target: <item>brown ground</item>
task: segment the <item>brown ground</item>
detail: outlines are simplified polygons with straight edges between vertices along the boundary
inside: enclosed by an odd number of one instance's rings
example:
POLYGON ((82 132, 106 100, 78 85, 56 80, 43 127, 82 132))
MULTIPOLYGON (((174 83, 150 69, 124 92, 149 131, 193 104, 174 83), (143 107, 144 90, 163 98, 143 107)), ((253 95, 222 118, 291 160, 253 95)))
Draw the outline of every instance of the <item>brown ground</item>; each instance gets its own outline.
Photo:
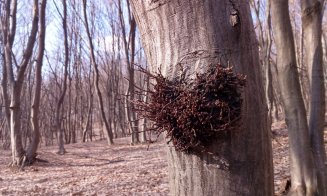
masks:
MULTIPOLYGON (((0 195, 108 195, 169 195, 168 185, 166 156, 163 143, 152 144, 149 149, 147 145, 141 145, 133 146, 129 145, 129 139, 117 139, 115 146, 107 146, 105 141, 101 141, 66 145, 67 154, 63 156, 56 155, 57 147, 41 147, 39 151, 39 158, 48 160, 50 163, 39 162, 30 167, 26 167, 24 171, 10 168, 6 165, 10 162, 10 151, 6 151, 0 150, 0 195)), ((273 124, 273 137, 275 185, 275 189, 276 193, 280 193, 284 188, 286 180, 289 178, 288 163, 288 139, 284 121, 273 124)))
POLYGON ((105 141, 66 145, 66 149, 68 153, 62 156, 56 154, 57 147, 49 147, 41 148, 39 152, 39 158, 48 160, 49 163, 39 162, 30 167, 26 167, 24 171, 20 171, 6 167, 10 160, 10 151, 0 151, 0 195, 76 195, 153 195, 168 195, 167 166, 165 159, 164 144, 157 144, 153 145, 147 150, 147 145, 130 146, 127 139, 120 139, 115 141, 115 146, 107 146, 105 141))

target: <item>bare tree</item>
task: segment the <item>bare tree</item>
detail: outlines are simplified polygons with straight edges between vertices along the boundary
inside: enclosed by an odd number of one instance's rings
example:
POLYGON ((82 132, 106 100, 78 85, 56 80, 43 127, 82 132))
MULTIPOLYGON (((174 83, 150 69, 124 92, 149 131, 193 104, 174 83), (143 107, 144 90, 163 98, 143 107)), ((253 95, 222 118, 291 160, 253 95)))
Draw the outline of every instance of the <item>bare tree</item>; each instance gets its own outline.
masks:
POLYGON ((5 52, 6 72, 7 70, 8 77, 10 100, 10 120, 11 138, 12 160, 12 165, 23 165, 25 161, 25 152, 23 148, 22 142, 21 129, 21 94, 26 70, 32 55, 38 29, 38 19, 39 17, 38 0, 33 0, 33 14, 32 25, 29 37, 26 46, 25 50, 23 52, 23 57, 21 63, 18 65, 16 74, 14 74, 13 53, 13 45, 15 38, 16 26, 17 0, 7 0, 5 4, 5 15, 2 21, 5 52))
POLYGON ((46 5, 47 1, 46 0, 42 0, 40 8, 39 25, 39 36, 38 40, 39 44, 38 52, 36 62, 35 79, 36 77, 35 85, 35 89, 32 103, 31 112, 31 121, 33 132, 32 141, 26 153, 28 162, 33 163, 35 159, 38 146, 40 141, 40 139, 39 112, 41 95, 42 73, 43 58, 44 54, 45 47, 46 21, 46 15, 45 17, 46 11, 46 5))
POLYGON ((87 14, 87 4, 86 0, 83 0, 83 6, 84 22, 88 39, 89 46, 90 48, 91 62, 93 66, 95 73, 95 78, 94 83, 96 90, 99 103, 99 107, 101 115, 101 117, 105 127, 105 131, 109 145, 112 145, 113 143, 113 134, 105 114, 103 100, 101 91, 99 87, 99 78, 100 76, 98 66, 95 55, 94 47, 90 30, 89 25, 87 14))
POLYGON ((56 128, 59 133, 59 147, 58 154, 62 155, 66 153, 66 151, 64 147, 64 131, 62 125, 62 117, 63 113, 61 112, 65 97, 67 89, 68 70, 69 62, 69 49, 68 36, 67 15, 67 2, 66 0, 62 0, 63 8, 62 22, 62 26, 64 33, 64 52, 65 50, 64 59, 64 74, 63 89, 58 100, 56 108, 56 128))
POLYGON ((135 92, 134 87, 135 83, 134 64, 135 48, 136 24, 134 17, 131 12, 130 8, 129 1, 127 1, 128 14, 128 18, 130 30, 128 37, 126 32, 127 30, 124 19, 124 16, 122 6, 122 1, 118 0, 119 18, 122 34, 122 39, 124 44, 125 58, 126 56, 128 75, 128 87, 125 100, 126 110, 127 119, 130 126, 130 129, 132 133, 131 142, 133 144, 139 143, 138 125, 138 121, 136 117, 134 103, 130 100, 134 100, 135 92))

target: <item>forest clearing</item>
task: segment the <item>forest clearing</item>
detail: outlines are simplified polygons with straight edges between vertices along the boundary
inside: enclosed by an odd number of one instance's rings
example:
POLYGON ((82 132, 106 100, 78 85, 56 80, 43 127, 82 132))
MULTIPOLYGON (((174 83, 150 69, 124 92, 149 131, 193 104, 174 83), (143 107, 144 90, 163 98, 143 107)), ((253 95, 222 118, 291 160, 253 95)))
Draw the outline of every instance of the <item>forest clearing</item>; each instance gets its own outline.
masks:
MULTIPOLYGON (((99 141, 66 145, 67 153, 63 156, 56 154, 57 146, 45 147, 40 148, 38 158, 49 161, 48 163, 42 162, 37 162, 33 166, 25 167, 23 172, 7 166, 10 161, 10 151, 0 150, 0 195, 100 195, 149 195, 153 196, 162 195, 169 195, 168 176, 168 172, 165 147, 165 142, 155 142, 150 145, 142 144, 131 146, 129 138, 114 139, 115 145, 111 146, 107 146, 105 140, 99 141)), ((290 178, 289 170, 288 147, 288 138, 284 121, 273 123, 273 146, 275 195, 281 195, 285 188, 287 180, 290 178)))

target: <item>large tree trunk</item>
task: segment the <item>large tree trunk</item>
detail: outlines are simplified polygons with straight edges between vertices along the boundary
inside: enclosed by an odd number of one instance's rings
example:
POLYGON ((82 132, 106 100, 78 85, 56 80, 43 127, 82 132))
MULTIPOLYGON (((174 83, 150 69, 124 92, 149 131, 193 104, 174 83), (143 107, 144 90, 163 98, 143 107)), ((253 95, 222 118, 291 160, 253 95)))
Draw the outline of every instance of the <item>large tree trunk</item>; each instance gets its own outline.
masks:
POLYGON ((322 41, 322 5, 324 1, 313 0, 307 1, 301 0, 302 14, 303 36, 303 41, 305 52, 305 63, 309 72, 309 79, 311 87, 310 112, 309 123, 309 130, 312 148, 314 153, 313 153, 317 170, 318 184, 318 189, 319 195, 327 195, 327 173, 325 161, 326 161, 326 154, 324 144, 324 134, 325 112, 325 94, 324 79, 322 41))
POLYGON ((243 96, 244 100, 242 110, 242 125, 232 133, 231 137, 221 144, 217 143, 210 145, 210 151, 221 156, 216 157, 204 152, 195 155, 178 152, 172 146, 168 146, 169 172, 171 195, 178 195, 198 196, 205 195, 238 195, 247 195, 252 196, 273 195, 273 178, 271 145, 269 135, 269 128, 267 124, 267 113, 258 55, 257 43, 250 14, 250 9, 247 1, 215 0, 183 0, 169 1, 165 0, 147 1, 131 0, 135 17, 139 27, 148 61, 152 69, 156 71, 161 67, 161 72, 171 79, 179 76, 181 67, 185 70, 187 78, 194 78, 197 72, 204 72, 210 64, 217 64, 230 65, 234 67, 235 72, 247 75, 247 85, 244 90, 243 96))
POLYGON ((309 130, 306 117, 306 111, 302 97, 297 68, 295 53, 294 41, 288 8, 288 1, 282 0, 275 0, 271 2, 272 14, 272 20, 275 37, 277 52, 277 61, 279 85, 281 90, 281 97, 285 111, 286 123, 288 127, 290 147, 290 163, 292 187, 290 193, 292 195, 313 195, 317 194, 317 183, 315 167, 313 160, 313 155, 311 151, 309 135, 309 130))

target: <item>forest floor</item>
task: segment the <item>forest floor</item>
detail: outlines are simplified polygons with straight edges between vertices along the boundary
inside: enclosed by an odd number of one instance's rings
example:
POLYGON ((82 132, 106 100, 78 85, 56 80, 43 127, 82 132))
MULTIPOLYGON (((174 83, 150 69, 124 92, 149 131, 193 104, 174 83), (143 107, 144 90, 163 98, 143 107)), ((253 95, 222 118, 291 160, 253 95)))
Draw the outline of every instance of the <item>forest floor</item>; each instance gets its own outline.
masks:
MULTIPOLYGON (((64 156, 56 154, 57 146, 47 147, 41 147, 39 151, 39 158, 49 161, 48 163, 44 162, 37 162, 34 166, 27 167, 22 171, 7 166, 10 161, 10 151, 6 151, 0 150, 0 195, 72 195, 76 196, 81 195, 112 195, 116 196, 123 195, 169 195, 166 155, 164 142, 155 143, 150 145, 140 145, 130 146, 128 137, 115 140, 115 146, 108 146, 105 141, 100 141, 65 145, 67 152, 64 156)), ((280 195, 285 187, 287 179, 289 179, 288 142, 287 130, 284 122, 273 123, 273 129, 272 134, 274 139, 272 140, 274 157, 275 189, 276 195, 280 195)))

